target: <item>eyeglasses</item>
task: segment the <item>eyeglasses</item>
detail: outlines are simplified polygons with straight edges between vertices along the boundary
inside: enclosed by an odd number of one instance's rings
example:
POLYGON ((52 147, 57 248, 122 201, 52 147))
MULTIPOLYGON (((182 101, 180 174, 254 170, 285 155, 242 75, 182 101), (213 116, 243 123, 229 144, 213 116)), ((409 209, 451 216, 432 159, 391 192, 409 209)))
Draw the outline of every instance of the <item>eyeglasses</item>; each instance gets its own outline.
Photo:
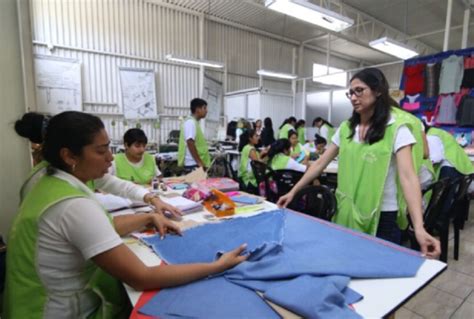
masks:
POLYGON ((361 97, 366 89, 369 89, 366 87, 356 87, 355 89, 351 89, 347 92, 346 93, 347 98, 350 99, 351 99, 352 95, 355 95, 357 97, 361 97))

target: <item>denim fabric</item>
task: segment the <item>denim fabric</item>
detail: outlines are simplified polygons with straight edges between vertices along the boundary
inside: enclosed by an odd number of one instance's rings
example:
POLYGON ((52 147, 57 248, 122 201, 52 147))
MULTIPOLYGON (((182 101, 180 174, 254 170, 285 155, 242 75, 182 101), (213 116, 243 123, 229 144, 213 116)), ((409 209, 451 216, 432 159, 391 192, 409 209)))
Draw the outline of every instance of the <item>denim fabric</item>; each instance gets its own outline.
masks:
POLYGON ((397 217, 398 211, 385 211, 380 214, 379 224, 377 230, 376 237, 389 241, 396 244, 401 244, 401 231, 397 223, 397 217))

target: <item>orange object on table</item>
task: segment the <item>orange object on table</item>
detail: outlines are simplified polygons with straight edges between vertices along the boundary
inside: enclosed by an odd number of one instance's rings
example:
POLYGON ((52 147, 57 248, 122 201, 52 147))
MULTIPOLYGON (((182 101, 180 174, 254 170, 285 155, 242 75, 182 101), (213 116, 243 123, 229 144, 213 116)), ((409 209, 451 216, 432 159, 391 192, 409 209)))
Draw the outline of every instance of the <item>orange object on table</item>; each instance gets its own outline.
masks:
POLYGON ((216 216, 221 217, 230 216, 235 214, 235 209, 236 205, 227 195, 220 191, 216 189, 211 189, 211 196, 203 202, 204 207, 210 212, 216 216))

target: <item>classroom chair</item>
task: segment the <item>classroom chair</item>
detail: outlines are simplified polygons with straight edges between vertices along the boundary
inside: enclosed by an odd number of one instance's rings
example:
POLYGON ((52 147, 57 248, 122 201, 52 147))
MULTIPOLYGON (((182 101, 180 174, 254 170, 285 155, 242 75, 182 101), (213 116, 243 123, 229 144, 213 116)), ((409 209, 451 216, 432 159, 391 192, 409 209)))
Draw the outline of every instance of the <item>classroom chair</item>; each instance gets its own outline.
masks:
POLYGON ((271 168, 269 167, 264 163, 257 161, 251 161, 251 167, 255 177, 258 185, 262 185, 263 187, 263 192, 260 194, 265 196, 268 201, 275 202, 275 197, 274 199, 275 193, 271 190, 270 183, 270 176, 272 172, 271 168))
POLYGON ((336 198, 331 189, 325 186, 319 186, 309 185, 300 190, 295 196, 291 203, 288 206, 289 208, 305 214, 325 220, 331 221, 336 211, 336 198))
POLYGON ((304 173, 293 170, 284 170, 275 170, 270 174, 271 178, 276 184, 277 193, 275 197, 277 201, 281 196, 282 196, 288 193, 296 184, 300 180, 304 173))

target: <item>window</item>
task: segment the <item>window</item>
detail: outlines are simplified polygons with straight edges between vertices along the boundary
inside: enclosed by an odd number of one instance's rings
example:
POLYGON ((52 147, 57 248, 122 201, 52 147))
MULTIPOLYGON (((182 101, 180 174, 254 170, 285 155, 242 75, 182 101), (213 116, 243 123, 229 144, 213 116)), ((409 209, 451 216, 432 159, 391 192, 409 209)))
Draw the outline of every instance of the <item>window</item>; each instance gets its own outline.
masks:
POLYGON ((314 63, 313 66, 313 81, 329 85, 337 86, 342 87, 347 87, 347 72, 344 72, 344 70, 332 67, 329 67, 329 75, 328 73, 327 66, 325 65, 314 63))

